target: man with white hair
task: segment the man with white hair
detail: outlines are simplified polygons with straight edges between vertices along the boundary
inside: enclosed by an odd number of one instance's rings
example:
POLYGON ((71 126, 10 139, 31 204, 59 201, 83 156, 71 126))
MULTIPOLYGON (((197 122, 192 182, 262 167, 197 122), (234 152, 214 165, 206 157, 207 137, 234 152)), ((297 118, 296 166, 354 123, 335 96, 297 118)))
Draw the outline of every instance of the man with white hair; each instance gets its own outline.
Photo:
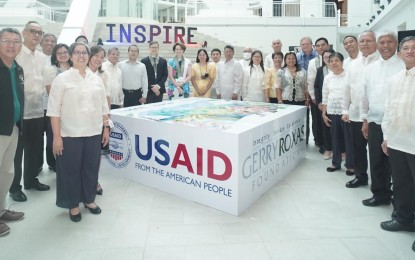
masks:
POLYGON ((356 178, 346 183, 346 187, 351 188, 355 188, 368 185, 368 176, 367 171, 368 167, 367 150, 367 140, 362 131, 363 120, 361 119, 360 108, 362 100, 364 85, 364 81, 365 71, 368 66, 378 60, 380 56, 377 51, 376 34, 372 31, 365 31, 358 36, 359 48, 362 53, 362 56, 351 62, 347 71, 346 72, 346 81, 345 92, 342 104, 343 112, 342 120, 347 123, 351 123, 353 141, 354 163, 354 170, 356 178))
POLYGON ((282 47, 282 43, 280 39, 276 39, 272 41, 272 43, 271 47, 273 48, 273 52, 269 54, 265 57, 264 66, 265 70, 267 70, 274 67, 274 65, 272 55, 274 53, 276 54, 281 52, 282 47))
POLYGON ((391 201, 392 193, 390 182, 391 182, 391 176, 389 160, 382 150, 381 145, 383 141, 383 133, 381 127, 384 111, 384 107, 386 99, 387 87, 387 80, 392 76, 405 68, 404 62, 400 59, 396 53, 398 43, 398 39, 395 33, 390 31, 381 32, 377 37, 377 49, 382 57, 367 67, 365 74, 365 79, 364 88, 361 106, 361 118, 363 121, 362 132, 364 136, 368 141, 370 170, 371 178, 371 190, 374 195, 370 198, 362 201, 363 205, 368 206, 388 205, 391 201))

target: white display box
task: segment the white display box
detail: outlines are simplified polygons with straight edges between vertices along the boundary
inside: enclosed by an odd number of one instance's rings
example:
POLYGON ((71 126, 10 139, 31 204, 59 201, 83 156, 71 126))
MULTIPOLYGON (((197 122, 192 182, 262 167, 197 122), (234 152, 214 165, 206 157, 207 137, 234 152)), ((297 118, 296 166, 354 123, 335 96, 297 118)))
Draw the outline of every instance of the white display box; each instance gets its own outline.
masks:
POLYGON ((289 105, 196 98, 187 98, 147 105, 111 110, 111 118, 116 126, 111 131, 110 153, 103 162, 112 172, 138 182, 208 206, 238 216, 263 194, 296 167, 305 158, 305 107, 289 105))

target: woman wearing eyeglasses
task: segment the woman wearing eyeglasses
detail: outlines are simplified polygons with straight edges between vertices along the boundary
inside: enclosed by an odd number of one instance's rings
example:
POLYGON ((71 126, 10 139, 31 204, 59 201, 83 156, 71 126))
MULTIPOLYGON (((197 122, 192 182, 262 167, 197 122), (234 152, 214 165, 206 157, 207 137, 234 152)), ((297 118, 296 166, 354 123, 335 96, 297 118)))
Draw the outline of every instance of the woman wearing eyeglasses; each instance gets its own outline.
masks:
MULTIPOLYGON (((52 82, 58 74, 67 70, 72 66, 72 61, 70 61, 68 51, 69 47, 65 44, 60 43, 55 46, 52 50, 51 56, 50 61, 51 59, 51 65, 44 68, 43 73, 43 77, 45 85, 46 85, 47 95, 49 95, 52 82)), ((53 153, 52 145, 53 137, 52 129, 49 116, 47 118, 47 126, 46 130, 47 136, 47 140, 46 147, 47 153, 53 153)), ((49 168, 54 171, 56 171, 56 162, 54 156, 52 159, 48 159, 49 168)))
POLYGON ((211 87, 216 77, 216 68, 215 64, 208 63, 209 59, 207 51, 204 49, 199 49, 197 53, 196 63, 192 65, 191 79, 192 85, 194 89, 193 97, 199 97, 210 98, 211 94, 211 87))
POLYGON ((242 90, 242 99, 245 101, 264 102, 265 100, 264 80, 265 72, 263 62, 263 56, 261 51, 257 50, 252 53, 249 64, 244 70, 244 74, 242 90))
POLYGON ((109 112, 105 89, 104 85, 100 77, 87 68, 91 50, 83 43, 73 43, 69 49, 69 55, 73 64, 72 68, 58 75, 52 84, 49 99, 47 115, 51 117, 51 121, 53 132, 53 151, 56 156, 57 172, 57 206, 69 209, 70 219, 75 222, 81 221, 80 202, 93 214, 101 214, 101 208, 95 204, 96 190, 101 152, 101 144, 105 146, 109 139, 109 123, 107 117, 109 112))

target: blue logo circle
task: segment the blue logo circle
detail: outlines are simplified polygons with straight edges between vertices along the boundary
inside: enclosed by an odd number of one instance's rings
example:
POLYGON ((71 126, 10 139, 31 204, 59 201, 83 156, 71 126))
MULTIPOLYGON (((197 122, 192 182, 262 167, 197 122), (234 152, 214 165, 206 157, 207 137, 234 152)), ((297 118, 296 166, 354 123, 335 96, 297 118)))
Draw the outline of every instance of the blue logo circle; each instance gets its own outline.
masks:
POLYGON ((118 168, 123 168, 127 166, 131 159, 132 148, 131 144, 131 140, 128 133, 124 127, 124 126, 117 122, 114 122, 114 128, 112 128, 110 135, 109 149, 109 153, 106 155, 106 159, 113 167, 118 168))

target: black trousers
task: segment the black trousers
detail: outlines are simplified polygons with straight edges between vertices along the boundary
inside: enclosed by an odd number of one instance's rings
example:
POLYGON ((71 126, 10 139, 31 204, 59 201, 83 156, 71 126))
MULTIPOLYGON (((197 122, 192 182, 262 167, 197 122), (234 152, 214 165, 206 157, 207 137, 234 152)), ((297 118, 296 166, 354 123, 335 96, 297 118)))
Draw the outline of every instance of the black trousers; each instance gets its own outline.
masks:
POLYGON ((24 173, 23 171, 24 187, 30 187, 36 184, 38 181, 37 177, 39 173, 39 154, 43 153, 43 140, 44 118, 40 117, 41 118, 29 119, 23 119, 23 130, 21 135, 18 140, 18 144, 14 161, 15 174, 13 182, 10 188, 10 192, 15 192, 21 190, 22 186, 20 185, 22 177, 22 168, 23 152, 24 154, 24 160, 23 165, 24 173))
POLYGON ((323 136, 324 144, 325 151, 332 151, 332 141, 330 131, 330 127, 326 127, 328 126, 324 123, 324 120, 320 120, 322 121, 322 132, 323 136))
POLYGON ((324 145, 323 133, 322 126, 322 113, 318 107, 317 105, 312 102, 310 102, 310 106, 312 121, 312 131, 314 138, 315 143, 319 145, 324 145))
POLYGON ((367 144, 367 140, 366 139, 363 135, 362 131, 361 131, 363 123, 361 122, 357 122, 351 121, 352 131, 353 146, 354 158, 354 163, 355 167, 354 167, 356 178, 363 180, 367 180, 368 176, 367 171, 368 167, 367 148, 366 149, 367 144))
POLYGON ((392 197, 391 182, 391 170, 390 165, 389 158, 382 150, 381 145, 383 141, 383 133, 380 125, 373 122, 369 123, 368 141, 369 155, 369 160, 371 180, 371 190, 373 194, 373 197, 380 199, 389 199, 392 197))
POLYGON ((139 101, 142 96, 142 89, 133 90, 129 90, 123 89, 124 97, 124 107, 127 107, 141 105, 141 104, 139 101))
POLYGON ((158 96, 156 96, 152 90, 149 90, 147 95, 146 104, 161 102, 162 102, 163 97, 163 93, 159 93, 161 94, 158 96))
POLYGON ((389 155, 393 181, 393 198, 394 209, 396 212, 395 216, 397 221, 405 224, 414 222, 415 200, 415 154, 411 154, 400 151, 394 149, 388 148, 389 155))
POLYGON ((88 204, 95 201, 96 192, 100 162, 101 152, 101 134, 89 137, 78 137, 74 138, 70 137, 62 137, 64 150, 63 155, 57 156, 56 164, 57 168, 57 194, 56 205, 63 208, 69 208, 69 209, 78 207, 80 202, 88 204))
POLYGON ((45 125, 44 126, 44 130, 46 133, 47 140, 46 145, 46 160, 49 167, 55 168, 56 166, 56 160, 53 153, 53 134, 51 124, 50 117, 47 117, 46 114, 47 111, 45 109, 45 114, 44 121, 45 125))
POLYGON ((337 168, 341 168, 342 157, 342 153, 346 152, 346 160, 345 167, 348 169, 354 169, 354 162, 352 138, 352 133, 350 124, 346 123, 341 120, 341 115, 328 115, 331 121, 330 133, 332 140, 333 148, 332 165, 337 168))

